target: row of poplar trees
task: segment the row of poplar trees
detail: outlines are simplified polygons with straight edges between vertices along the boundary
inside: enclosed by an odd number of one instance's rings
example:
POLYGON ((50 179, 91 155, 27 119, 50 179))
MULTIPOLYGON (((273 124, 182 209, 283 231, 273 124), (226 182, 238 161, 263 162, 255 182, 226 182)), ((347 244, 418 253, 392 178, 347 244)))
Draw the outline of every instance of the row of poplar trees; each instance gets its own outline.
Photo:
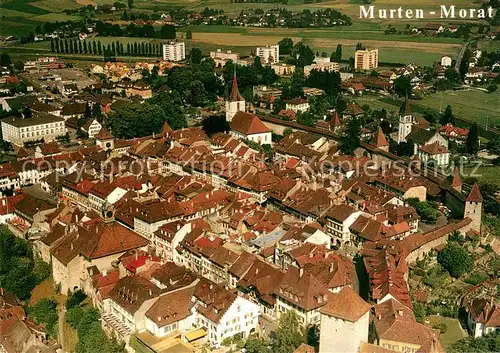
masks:
POLYGON ((107 55, 114 56, 118 55, 137 56, 162 56, 162 43, 141 42, 127 43, 124 47, 123 43, 118 41, 110 43, 106 45, 102 45, 100 41, 91 40, 91 41, 75 39, 51 39, 50 48, 52 53, 80 54, 99 55, 107 55))

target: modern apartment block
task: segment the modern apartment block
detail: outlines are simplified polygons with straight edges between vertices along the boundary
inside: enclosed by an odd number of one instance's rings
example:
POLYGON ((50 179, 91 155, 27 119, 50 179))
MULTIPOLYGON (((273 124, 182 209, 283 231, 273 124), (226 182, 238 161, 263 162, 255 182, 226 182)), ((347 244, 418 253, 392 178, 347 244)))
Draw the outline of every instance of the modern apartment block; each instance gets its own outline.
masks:
POLYGON ((181 61, 185 59, 185 43, 183 42, 169 42, 171 43, 167 43, 163 44, 163 59, 167 61, 181 61))
POLYGON ((362 50, 356 50, 355 55, 355 66, 356 70, 372 70, 378 67, 378 49, 368 48, 362 50))

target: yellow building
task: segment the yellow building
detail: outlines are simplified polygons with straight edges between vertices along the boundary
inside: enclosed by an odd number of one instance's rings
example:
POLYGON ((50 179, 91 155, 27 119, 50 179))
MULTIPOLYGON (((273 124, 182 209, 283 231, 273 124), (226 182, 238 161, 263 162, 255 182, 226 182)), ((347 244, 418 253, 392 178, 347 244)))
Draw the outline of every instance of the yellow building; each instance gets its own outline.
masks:
POLYGON ((379 58, 378 53, 378 49, 368 48, 362 50, 356 50, 355 55, 355 70, 372 70, 378 67, 378 62, 379 58))

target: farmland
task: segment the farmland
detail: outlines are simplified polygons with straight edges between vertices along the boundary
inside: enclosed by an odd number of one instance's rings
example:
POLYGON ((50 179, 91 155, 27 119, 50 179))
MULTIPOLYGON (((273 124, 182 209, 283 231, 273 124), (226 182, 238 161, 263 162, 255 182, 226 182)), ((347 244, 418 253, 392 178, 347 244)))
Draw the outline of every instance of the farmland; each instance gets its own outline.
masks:
POLYGON ((439 110, 440 106, 444 110, 448 104, 452 106, 456 115, 466 119, 476 121, 483 125, 487 123, 496 125, 500 124, 500 96, 500 92, 495 92, 490 94, 475 90, 467 90, 463 91, 446 91, 435 95, 427 96, 422 100, 418 102, 419 105, 439 110))

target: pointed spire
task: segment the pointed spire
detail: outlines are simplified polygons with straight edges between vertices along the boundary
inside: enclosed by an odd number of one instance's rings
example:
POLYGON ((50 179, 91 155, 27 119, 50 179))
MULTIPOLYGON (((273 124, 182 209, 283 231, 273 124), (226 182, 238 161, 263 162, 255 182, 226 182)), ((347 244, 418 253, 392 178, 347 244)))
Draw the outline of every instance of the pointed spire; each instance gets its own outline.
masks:
POLYGON ((334 127, 342 126, 341 125, 341 124, 339 116, 337 111, 335 111, 331 120, 330 124, 334 127))
POLYGON ((162 136, 164 136, 164 137, 169 134, 169 133, 173 131, 170 126, 169 126, 167 122, 164 122, 162 129, 162 136))
POLYGON ((389 144, 381 128, 382 127, 379 127, 371 143, 376 146, 379 147, 384 147, 389 146, 389 144))
POLYGON ((466 202, 474 202, 481 203, 483 200, 483 198, 478 185, 479 184, 475 183, 472 188, 471 192, 469 194, 466 199, 466 202))
POLYGON ((231 90, 230 98, 229 98, 231 102, 241 101, 242 99, 242 98, 239 93, 238 86, 237 78, 236 73, 236 66, 234 66, 234 73, 232 85, 231 90))
POLYGON ((102 140, 113 139, 113 137, 112 135, 107 128, 103 126, 95 137, 98 140, 102 140))
POLYGON ((455 188, 460 188, 462 185, 462 181, 460 176, 459 171, 457 167, 455 167, 454 170, 453 178, 451 184, 452 187, 455 188))

